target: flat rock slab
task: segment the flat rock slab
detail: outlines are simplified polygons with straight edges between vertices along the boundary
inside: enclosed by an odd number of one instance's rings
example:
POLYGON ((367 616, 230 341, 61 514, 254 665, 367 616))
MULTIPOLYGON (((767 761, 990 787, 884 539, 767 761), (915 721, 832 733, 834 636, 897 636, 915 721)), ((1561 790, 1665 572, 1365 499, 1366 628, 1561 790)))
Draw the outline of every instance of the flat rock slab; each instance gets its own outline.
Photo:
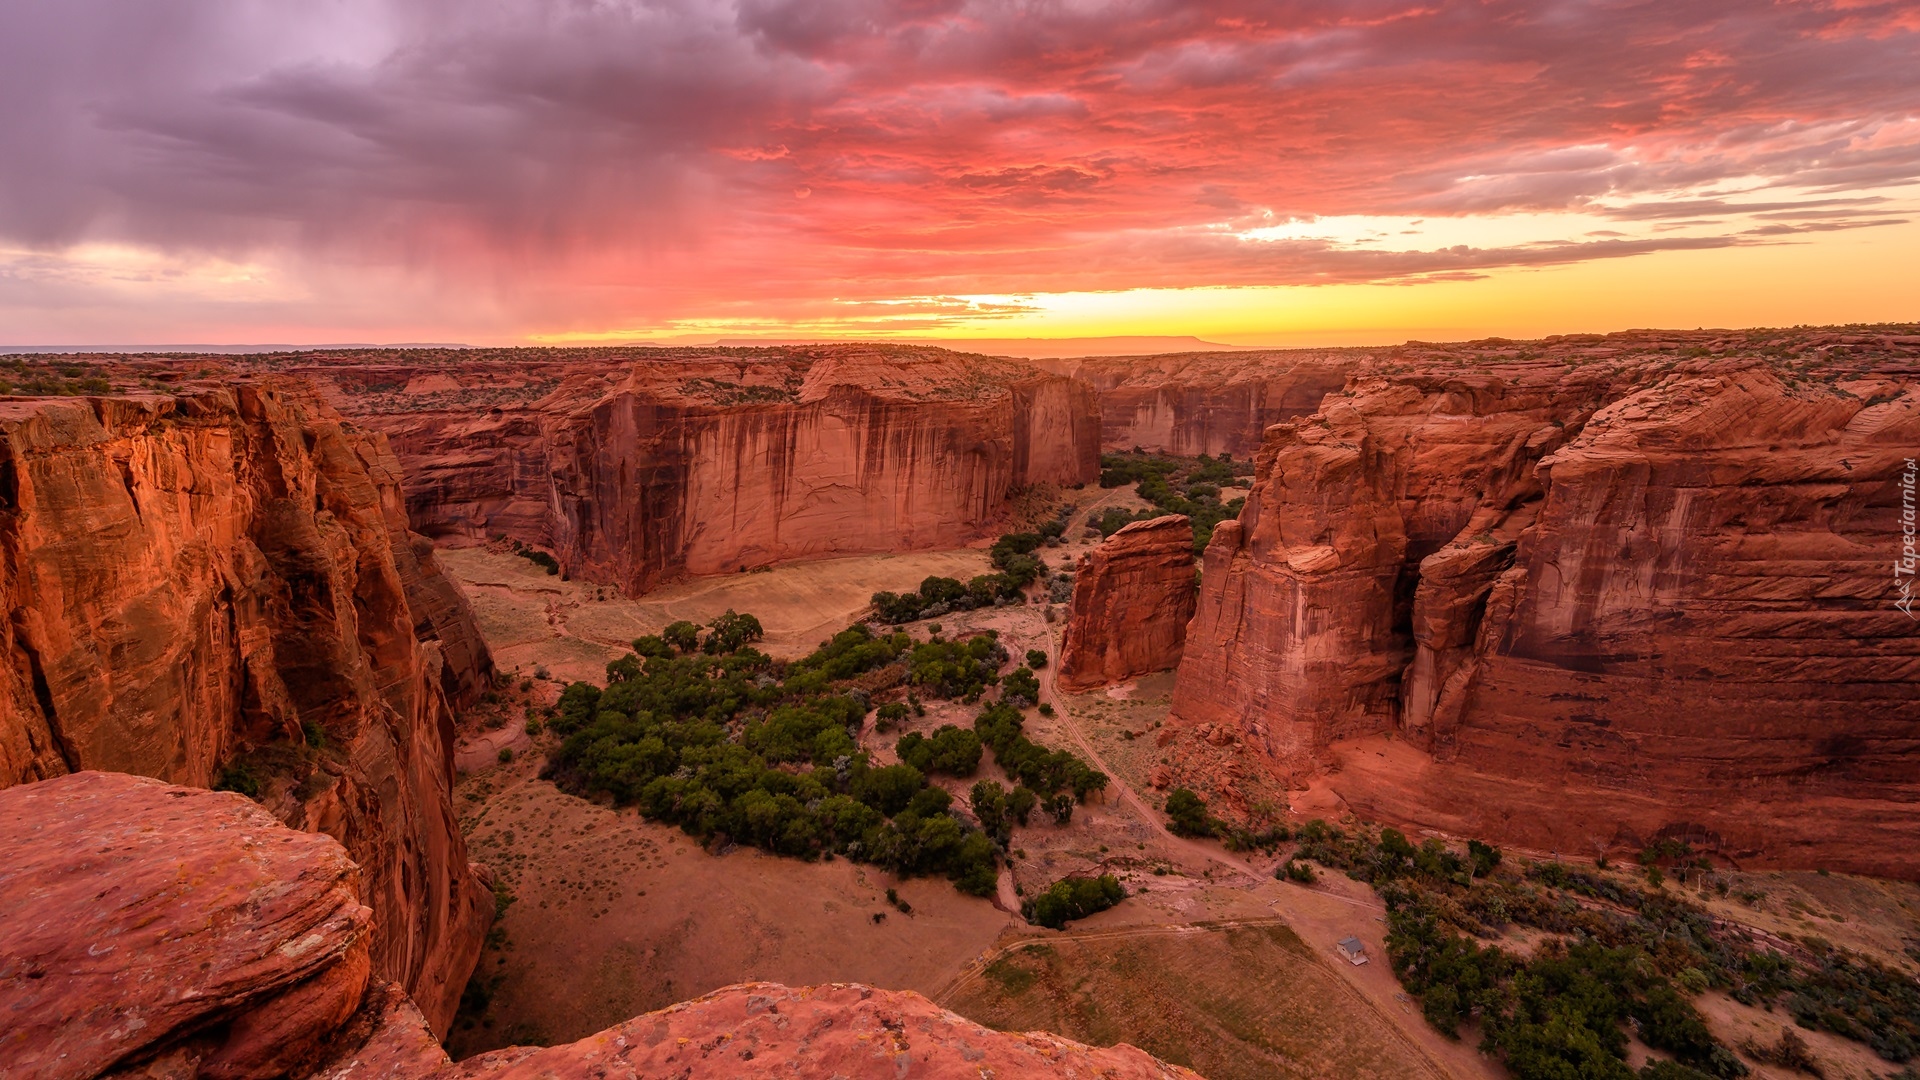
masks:
POLYGON ((272 1074, 310 1049, 358 1007, 367 985, 370 911, 360 903, 356 867, 332 838, 290 830, 241 795, 192 789, 123 774, 83 772, 0 791, 0 1009, 0 1071, 14 1080, 90 1078, 114 1067, 177 1051, 195 1058, 203 1075, 234 1077, 272 1074))

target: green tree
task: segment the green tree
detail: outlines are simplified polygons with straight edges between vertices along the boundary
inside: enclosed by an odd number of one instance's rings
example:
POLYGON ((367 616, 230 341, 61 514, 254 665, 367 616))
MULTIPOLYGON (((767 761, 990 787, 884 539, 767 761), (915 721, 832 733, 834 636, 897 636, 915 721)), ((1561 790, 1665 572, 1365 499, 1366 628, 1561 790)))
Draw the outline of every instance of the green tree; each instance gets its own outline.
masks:
POLYGON ((1215 822, 1209 812, 1206 802, 1190 789, 1176 788, 1168 796, 1164 807, 1171 823, 1172 831, 1183 836, 1204 837, 1215 835, 1215 822))
POLYGON ((762 625, 755 616, 736 612, 730 608, 709 623, 710 632, 706 639, 705 650, 709 653, 735 653, 749 643, 761 641, 764 635, 762 625))
POLYGON ((669 645, 683 655, 693 652, 698 647, 699 626, 691 621, 681 620, 672 623, 664 628, 660 636, 669 645))

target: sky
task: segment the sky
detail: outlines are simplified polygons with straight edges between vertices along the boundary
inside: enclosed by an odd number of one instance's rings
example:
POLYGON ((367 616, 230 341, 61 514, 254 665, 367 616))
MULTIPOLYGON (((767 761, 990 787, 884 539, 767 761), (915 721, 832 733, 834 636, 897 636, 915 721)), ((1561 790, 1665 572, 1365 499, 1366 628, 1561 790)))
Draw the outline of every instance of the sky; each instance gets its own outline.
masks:
POLYGON ((1623 329, 1920 320, 1920 4, 1911 0, 1174 2, 879 0, 0 0, 0 345, 372 341, 575 344, 851 337, 966 338, 1185 334, 1233 344, 1346 344, 1623 329))

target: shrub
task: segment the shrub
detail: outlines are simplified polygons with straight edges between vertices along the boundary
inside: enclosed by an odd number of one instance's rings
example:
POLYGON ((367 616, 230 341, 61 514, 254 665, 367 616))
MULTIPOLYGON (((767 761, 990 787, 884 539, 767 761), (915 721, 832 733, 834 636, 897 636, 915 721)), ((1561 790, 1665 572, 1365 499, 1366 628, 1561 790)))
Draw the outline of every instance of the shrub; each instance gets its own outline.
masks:
POLYGON ((1041 894, 1024 902, 1021 913, 1031 923, 1057 930, 1073 920, 1083 918, 1112 907, 1125 897, 1125 890, 1114 876, 1109 874, 1094 878, 1070 878, 1057 881, 1041 894))
POLYGON ((1035 671, 1046 668, 1048 661, 1048 654, 1042 649, 1028 649, 1025 654, 1026 666, 1035 671))
POLYGON ((1001 699, 1018 708, 1030 707, 1038 701, 1040 694, 1040 687, 1036 676, 1027 666, 1016 668, 1005 677, 1001 685, 1001 699))
POLYGON ((1165 807, 1172 831, 1179 835, 1193 837, 1210 837, 1216 834, 1216 820, 1210 815, 1206 802, 1188 788, 1176 788, 1167 797, 1165 807))

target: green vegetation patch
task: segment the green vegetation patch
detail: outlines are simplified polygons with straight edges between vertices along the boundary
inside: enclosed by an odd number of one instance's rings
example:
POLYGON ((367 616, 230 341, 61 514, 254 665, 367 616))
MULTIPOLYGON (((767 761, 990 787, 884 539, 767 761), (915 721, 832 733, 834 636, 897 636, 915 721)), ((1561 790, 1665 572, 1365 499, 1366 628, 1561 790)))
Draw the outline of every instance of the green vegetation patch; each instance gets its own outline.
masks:
POLYGON ((1108 874, 1093 878, 1070 878, 1057 881, 1043 892, 1026 900, 1022 906, 1022 912, 1029 922, 1056 930, 1063 929, 1068 922, 1086 917, 1115 906, 1127 893, 1114 875, 1108 874))
MULTIPOLYGON (((1470 1019, 1480 1024, 1483 1050, 1498 1054, 1517 1079, 1572 1077, 1634 1079, 1625 1061, 1628 1025, 1645 1045, 1670 1053, 1691 1074, 1666 1064, 1641 1070, 1640 1080, 1698 1074, 1723 1078, 1744 1077, 1749 1068, 1713 1036, 1690 999, 1707 988, 1721 989, 1745 1004, 1784 1008, 1802 1027, 1823 1029, 1865 1043, 1890 1062, 1906 1062, 1920 1052, 1920 988, 1911 977, 1827 945, 1804 956, 1786 956, 1682 897, 1556 862, 1506 866, 1498 849, 1473 840, 1462 854, 1431 838, 1417 846, 1396 829, 1348 832, 1314 821, 1302 828, 1296 858, 1313 860, 1371 884, 1388 905, 1388 956, 1403 985, 1420 999, 1428 1023, 1451 1036, 1470 1019), (1496 937, 1513 923, 1555 934, 1526 959, 1477 940, 1496 937)), ((1685 856, 1691 852, 1659 851, 1652 858, 1685 856)))
POLYGON ((1036 531, 1002 535, 988 551, 995 573, 978 575, 964 583, 952 577, 928 576, 916 591, 901 594, 888 591, 874 593, 871 601, 880 620, 897 625, 950 612, 1017 603, 1030 584, 1048 579, 1050 571, 1033 552, 1062 535, 1072 508, 1065 507, 1036 531))
POLYGON ((0 395, 41 396, 67 396, 104 395, 112 392, 112 386, 102 369, 90 364, 68 362, 52 363, 37 362, 19 358, 0 359, 0 395))
POLYGON ((1131 522, 1173 514, 1189 516, 1194 532, 1194 554, 1203 553, 1218 522, 1238 516, 1245 503, 1242 497, 1223 503, 1219 497, 1222 485, 1231 485, 1253 473, 1252 462, 1234 462, 1230 453, 1214 458, 1204 454, 1191 461, 1164 455, 1144 453, 1137 450, 1131 453, 1102 454, 1100 485, 1107 488, 1136 484, 1139 496, 1152 504, 1152 509, 1133 513, 1113 507, 1103 512, 1096 525, 1104 536, 1109 536, 1131 522))
POLYGON ((934 697, 975 696, 998 679, 995 669, 1011 659, 991 634, 961 642, 916 642, 906 633, 876 634, 863 624, 842 631, 804 659, 783 664, 751 647, 761 627, 754 617, 728 611, 703 629, 687 622, 635 641, 635 652, 608 664, 605 689, 581 682, 566 687, 551 726, 564 740, 544 772, 564 790, 579 795, 602 793, 715 844, 742 843, 802 859, 838 854, 904 874, 946 874, 963 892, 992 895, 1013 820, 1023 822, 1044 795, 1068 806, 1055 820, 1070 818, 1072 802, 1106 786, 1107 779, 1071 754, 1036 746, 1019 734, 1019 709, 998 701, 983 711, 995 736, 946 725, 927 737, 911 733, 899 741, 902 764, 876 767, 856 742, 869 707, 867 693, 851 683, 884 667, 905 665, 914 684, 934 697), (972 801, 986 828, 977 827, 951 807, 952 796, 927 782, 929 771, 967 777, 977 770, 984 746, 993 746, 999 761, 1033 786, 972 801))

